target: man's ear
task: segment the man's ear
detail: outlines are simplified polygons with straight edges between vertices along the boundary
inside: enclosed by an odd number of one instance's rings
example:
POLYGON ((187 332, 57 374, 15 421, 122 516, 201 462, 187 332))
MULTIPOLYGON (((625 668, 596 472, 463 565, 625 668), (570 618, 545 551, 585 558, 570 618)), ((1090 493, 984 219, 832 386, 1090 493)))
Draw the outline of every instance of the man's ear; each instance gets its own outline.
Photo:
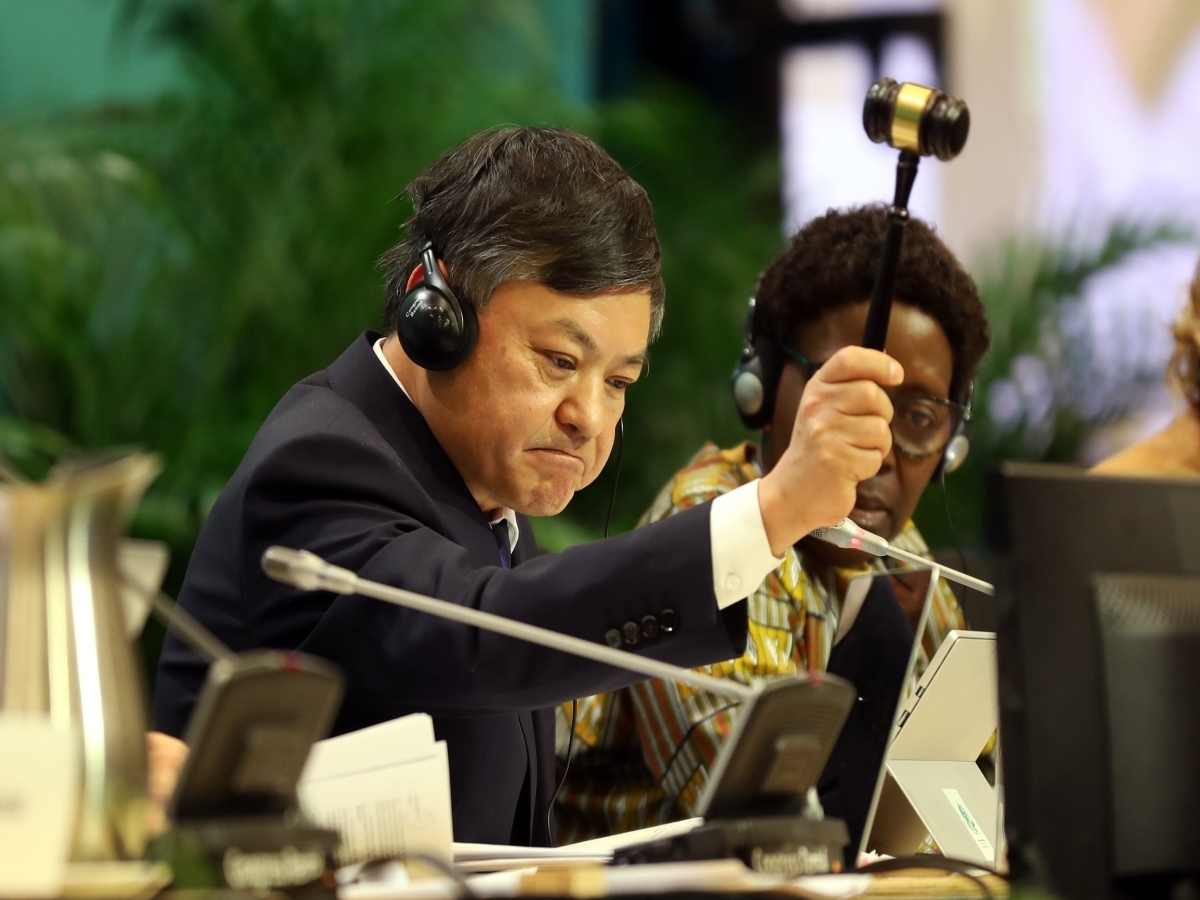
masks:
MULTIPOLYGON (((406 284, 405 293, 409 292, 422 280, 423 274, 423 266, 418 264, 410 274, 406 284)), ((444 279, 449 280, 449 276, 448 269, 444 261, 438 259, 438 265, 444 279)))

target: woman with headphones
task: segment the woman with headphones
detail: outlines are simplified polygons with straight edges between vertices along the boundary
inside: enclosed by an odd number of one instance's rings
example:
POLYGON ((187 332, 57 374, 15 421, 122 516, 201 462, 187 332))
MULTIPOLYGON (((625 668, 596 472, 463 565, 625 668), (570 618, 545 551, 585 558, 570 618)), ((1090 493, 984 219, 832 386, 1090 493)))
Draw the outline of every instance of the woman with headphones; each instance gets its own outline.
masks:
MULTIPOLYGON (((641 522, 656 522, 728 492, 770 471, 787 447, 796 417, 812 417, 816 399, 805 389, 814 372, 840 348, 860 342, 888 216, 881 205, 829 213, 807 224, 762 275, 748 312, 745 348, 733 375, 734 401, 746 427, 761 430, 761 440, 722 450, 708 443, 662 490, 641 522)), ((876 771, 853 744, 874 744, 880 726, 886 738, 928 582, 916 573, 873 579, 867 594, 848 598, 855 575, 883 571, 883 561, 808 538, 796 544, 749 598, 749 642, 742 658, 703 669, 710 674, 742 681, 773 674, 833 671, 852 679, 869 709, 847 727, 821 786, 827 812, 846 819, 852 833, 865 814, 876 771), (855 767, 871 770, 858 779, 855 767)), ((927 484, 960 466, 969 446, 971 382, 990 340, 986 314, 972 279, 928 225, 912 219, 906 231, 886 350, 904 367, 905 382, 891 389, 893 447, 876 475, 860 483, 851 520, 906 550, 928 556, 928 548, 910 519, 927 484)), ((555 808, 560 840, 619 832, 694 815, 712 763, 738 712, 728 701, 675 684, 653 681, 579 702, 573 743, 578 750, 555 808)), ((922 645, 927 660, 949 630, 964 627, 963 617, 948 584, 938 585, 922 645)))

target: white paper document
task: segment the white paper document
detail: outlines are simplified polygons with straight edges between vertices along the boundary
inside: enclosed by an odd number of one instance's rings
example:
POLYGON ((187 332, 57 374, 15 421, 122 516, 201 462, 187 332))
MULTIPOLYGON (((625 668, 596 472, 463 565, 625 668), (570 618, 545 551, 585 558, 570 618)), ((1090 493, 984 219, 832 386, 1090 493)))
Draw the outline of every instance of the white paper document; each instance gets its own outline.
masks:
POLYGON ((677 821, 579 842, 563 847, 562 850, 589 851, 605 851, 610 854, 638 844, 673 838, 691 831, 703 824, 704 820, 700 816, 677 821))
POLYGON ((303 810, 318 823, 339 831, 342 841, 337 860, 342 865, 376 858, 419 853, 430 854, 450 863, 452 856, 452 824, 449 774, 445 742, 435 742, 431 717, 415 714, 316 743, 313 748, 297 789, 303 810))
POLYGON ((551 864, 561 866, 608 863, 616 851, 641 843, 673 837, 690 831, 704 822, 700 817, 556 847, 535 847, 455 842, 453 850, 455 864, 462 870, 468 872, 500 871, 551 864))
POLYGON ((48 719, 0 715, 0 897, 54 897, 60 893, 67 870, 79 793, 80 746, 77 730, 52 727, 48 719))

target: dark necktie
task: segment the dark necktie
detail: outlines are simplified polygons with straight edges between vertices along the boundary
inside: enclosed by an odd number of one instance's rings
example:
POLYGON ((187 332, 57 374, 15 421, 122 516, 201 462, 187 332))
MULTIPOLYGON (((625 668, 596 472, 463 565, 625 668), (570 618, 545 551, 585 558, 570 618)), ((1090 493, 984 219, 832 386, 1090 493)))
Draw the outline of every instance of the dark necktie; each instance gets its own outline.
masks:
POLYGON ((507 568, 511 568, 511 551, 508 520, 503 518, 492 525, 491 528, 496 540, 502 567, 507 568))

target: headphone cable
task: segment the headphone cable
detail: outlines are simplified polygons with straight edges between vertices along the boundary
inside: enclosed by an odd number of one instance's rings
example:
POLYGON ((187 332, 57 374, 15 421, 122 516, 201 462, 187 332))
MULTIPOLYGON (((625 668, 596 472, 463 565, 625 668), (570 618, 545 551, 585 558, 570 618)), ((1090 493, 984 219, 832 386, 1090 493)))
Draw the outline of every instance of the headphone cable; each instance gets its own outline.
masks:
MULTIPOLYGON (((564 786, 570 769, 578 707, 578 699, 571 701, 571 712, 565 763, 563 772, 553 793, 547 811, 546 822, 548 839, 553 847, 554 843, 553 813, 556 800, 564 786)), ((624 443, 623 417, 618 420, 617 433, 617 449, 615 469, 606 515, 603 535, 605 539, 609 538, 612 517, 617 493, 624 443)))
MULTIPOLYGON (((940 476, 940 483, 947 520, 960 562, 962 572, 969 574, 966 557, 954 523, 948 499, 948 493, 946 485, 946 473, 943 466, 940 476)), ((964 586, 964 598, 971 587, 964 586)))

